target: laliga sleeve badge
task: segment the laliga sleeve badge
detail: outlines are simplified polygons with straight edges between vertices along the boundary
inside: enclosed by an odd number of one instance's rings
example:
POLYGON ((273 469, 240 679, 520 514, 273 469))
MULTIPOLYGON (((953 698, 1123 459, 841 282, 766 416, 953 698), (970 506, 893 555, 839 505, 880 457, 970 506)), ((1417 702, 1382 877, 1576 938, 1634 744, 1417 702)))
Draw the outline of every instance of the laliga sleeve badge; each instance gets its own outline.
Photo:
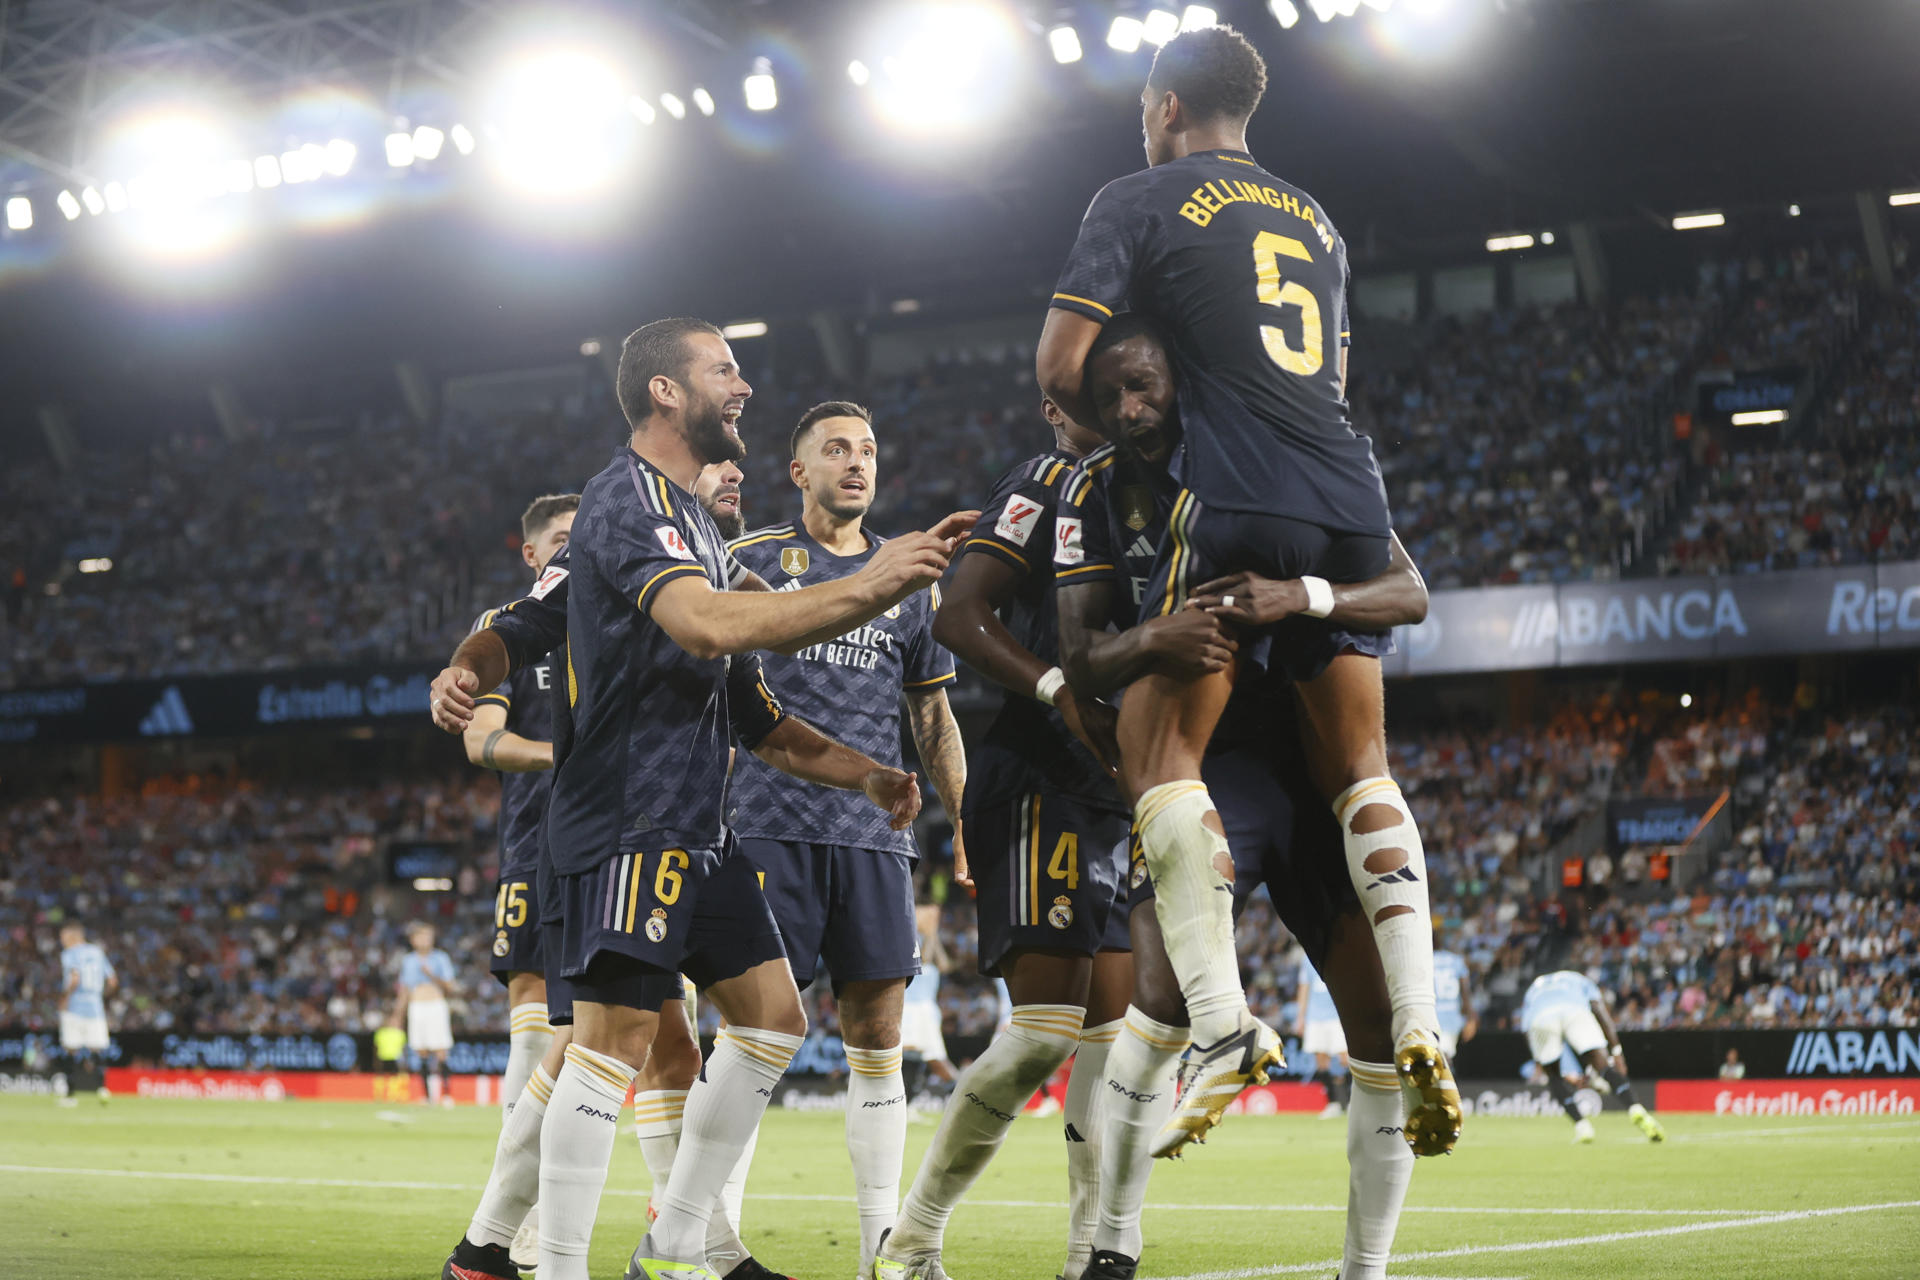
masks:
POLYGON ((664 908, 655 907, 645 926, 645 933, 649 940, 657 944, 665 939, 667 932, 667 914, 664 908))
POLYGON ((1048 913, 1048 923, 1057 930, 1065 930, 1072 924, 1074 917, 1070 898, 1064 894, 1054 899, 1054 903, 1048 913))
POLYGON ((810 553, 805 547, 788 547, 782 549, 780 557, 780 568, 791 577, 798 577, 806 573, 810 564, 810 553))
POLYGON ((510 948, 509 936, 506 930, 502 929, 497 932, 493 945, 493 955, 497 958, 505 958, 509 954, 510 948))

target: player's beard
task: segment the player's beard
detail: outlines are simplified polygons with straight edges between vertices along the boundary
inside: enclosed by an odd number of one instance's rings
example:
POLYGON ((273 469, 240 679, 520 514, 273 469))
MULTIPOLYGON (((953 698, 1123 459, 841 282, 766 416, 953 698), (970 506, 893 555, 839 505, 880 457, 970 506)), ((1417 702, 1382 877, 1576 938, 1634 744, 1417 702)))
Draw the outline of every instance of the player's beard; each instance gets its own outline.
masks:
POLYGON ((709 509, 709 513, 723 538, 730 541, 740 537, 745 531, 745 520, 737 506, 731 514, 719 512, 709 509))
POLYGON ((870 509, 873 501, 873 491, 871 486, 857 497, 842 493, 836 481, 821 493, 816 493, 816 500, 822 508, 838 520, 851 520, 864 517, 870 509))
POLYGON ((703 466, 724 462, 740 463, 746 458, 747 450, 743 440, 727 432, 724 415, 725 401, 710 401, 688 414, 685 431, 689 446, 703 466))

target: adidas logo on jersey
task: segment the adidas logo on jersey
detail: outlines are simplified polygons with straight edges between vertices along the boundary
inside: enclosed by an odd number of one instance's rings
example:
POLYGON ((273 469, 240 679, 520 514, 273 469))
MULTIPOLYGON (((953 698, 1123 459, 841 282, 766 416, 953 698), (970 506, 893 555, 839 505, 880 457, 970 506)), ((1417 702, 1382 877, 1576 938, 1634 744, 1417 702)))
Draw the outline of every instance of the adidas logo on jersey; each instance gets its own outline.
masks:
POLYGON ((194 723, 180 691, 176 685, 169 685, 138 726, 141 736, 164 736, 189 734, 194 731, 194 723))
POLYGON ((1142 533, 1135 540, 1126 553, 1130 557, 1152 559, 1157 553, 1157 545, 1142 533))

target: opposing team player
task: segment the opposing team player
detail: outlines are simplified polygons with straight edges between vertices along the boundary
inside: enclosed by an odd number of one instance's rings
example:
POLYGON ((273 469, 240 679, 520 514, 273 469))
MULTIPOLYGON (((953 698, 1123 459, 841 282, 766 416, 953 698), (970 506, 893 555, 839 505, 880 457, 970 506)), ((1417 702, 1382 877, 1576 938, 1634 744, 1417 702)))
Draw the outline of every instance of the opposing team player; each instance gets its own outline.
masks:
POLYGON ((1076 1058, 1064 1110, 1070 1193, 1067 1280, 1077 1280, 1091 1256, 1100 1133, 1089 1117, 1131 985, 1122 878, 1127 817, 1108 770, 1076 736, 1086 730, 1058 662, 1050 545, 1059 492, 1075 461, 1100 441, 1049 403, 1043 406, 1056 446, 1002 475, 972 537, 965 543, 934 628, 946 647, 1006 690, 1000 712, 971 753, 955 875, 970 873, 978 891, 979 963, 982 973, 1005 979, 1012 1005, 1010 1024, 959 1077, 933 1141, 871 1272, 875 1280, 939 1280, 945 1227, 955 1206, 992 1158, 1024 1104, 1071 1054, 1076 1058))
POLYGON ((933 902, 916 904, 916 923, 920 946, 921 968, 904 995, 900 1027, 900 1045, 903 1056, 903 1080, 910 1103, 931 1078, 944 1087, 952 1084, 958 1075, 947 1053, 939 994, 944 974, 956 966, 940 934, 941 907, 933 902))
MULTIPOLYGON (((902 994, 920 966, 914 907, 915 840, 856 794, 825 792, 751 756, 740 757, 732 785, 730 821, 743 853, 758 872, 799 988, 811 985, 820 959, 830 972, 850 1071, 845 1139, 854 1170, 862 1272, 896 1214, 908 1119, 901 1050, 902 994)), ((917 754, 949 814, 960 814, 966 774, 964 750, 945 690, 956 678, 952 656, 932 639, 933 618, 940 599, 937 585, 843 635, 787 654, 762 655, 768 678, 790 713, 891 767, 901 764, 901 702, 904 693, 917 754)), ((863 527, 878 483, 879 450, 868 410, 850 402, 829 401, 805 410, 790 437, 790 476, 803 495, 800 520, 763 529, 728 544, 739 562, 779 591, 837 581, 861 570, 886 542, 863 527)))
MULTIPOLYGON (((1340 852, 1339 829, 1315 791, 1287 678, 1312 668, 1262 669, 1263 641, 1239 649, 1221 625, 1318 633, 1322 659, 1345 644, 1336 627, 1380 628, 1424 618, 1427 596, 1418 573, 1396 543, 1394 568, 1374 581, 1341 587, 1328 624, 1299 619, 1301 584, 1245 574, 1200 586, 1181 610, 1133 625, 1178 488, 1166 468, 1180 440, 1174 374, 1161 340, 1139 316, 1123 315, 1101 333, 1088 366, 1090 391, 1105 431, 1118 442, 1084 458, 1070 482, 1054 538, 1062 662, 1083 702, 1125 687, 1146 670, 1240 667, 1239 683, 1204 757, 1205 777, 1217 801, 1233 862, 1234 913, 1263 882, 1284 921, 1326 983, 1339 1027, 1361 1057, 1350 1064, 1356 1087, 1347 1130, 1351 1180, 1343 1280, 1373 1280, 1382 1275, 1411 1172, 1412 1154, 1400 1135, 1400 1095, 1391 1060, 1391 1012, 1376 947, 1340 852)), ((1189 1068, 1179 1107, 1170 1108, 1169 1073, 1188 1042, 1187 1012, 1161 940, 1152 880, 1138 851, 1131 872, 1135 988, 1124 1029, 1110 1056, 1100 1126, 1107 1134, 1100 1173, 1101 1215, 1093 1261, 1083 1280, 1129 1280, 1141 1249, 1140 1213, 1151 1159, 1204 1129, 1210 1113, 1204 1080, 1189 1068)), ((1315 651, 1301 633, 1291 646, 1306 655, 1315 651)))
POLYGON ((1342 1085, 1352 1087, 1347 1042, 1331 992, 1324 978, 1308 964, 1301 967, 1297 987, 1297 1024, 1300 1029, 1301 1051, 1312 1060, 1313 1078, 1325 1088, 1329 1100, 1322 1112, 1322 1118, 1336 1117, 1345 1111, 1349 1097, 1343 1096, 1342 1085))
MULTIPOLYGON (((541 1272, 545 1280, 581 1280, 622 1101, 648 1051, 664 1004, 680 995, 680 971, 698 983, 729 1024, 688 1097, 680 1148, 654 1223, 629 1263, 633 1280, 707 1275, 705 1238, 712 1206, 801 1039, 806 1023, 781 942, 754 872, 734 847, 721 814, 729 759, 728 656, 758 649, 791 649, 839 636, 937 580, 970 515, 951 516, 937 531, 891 539, 860 574, 789 593, 729 591, 747 577, 689 491, 703 466, 745 453, 735 425, 751 391, 715 325, 670 319, 641 327, 624 344, 615 390, 632 430, 627 446, 585 486, 571 541, 565 658, 571 742, 556 768, 546 830, 562 933, 561 971, 574 987, 574 1031, 540 1134, 541 1272)), ((919 810, 918 783, 789 719, 757 749, 820 784, 864 791, 903 828, 919 810)))
POLYGON ((1614 1095, 1626 1104, 1634 1124, 1652 1143, 1665 1141, 1665 1129, 1635 1096, 1626 1072, 1625 1061, 1603 991, 1586 976, 1576 971, 1563 970, 1540 975, 1527 988, 1520 1011, 1520 1026, 1527 1038, 1534 1062, 1545 1072, 1549 1090, 1574 1124, 1576 1143, 1592 1143, 1596 1136, 1592 1122, 1580 1114, 1573 1087, 1560 1069, 1563 1049, 1570 1049, 1590 1074, 1604 1079, 1614 1095))
MULTIPOLYGON (((1334 605, 1330 582, 1359 583, 1386 571, 1392 557, 1384 486, 1367 441, 1351 430, 1344 397, 1347 336, 1345 246, 1313 197, 1261 169, 1246 149, 1246 124, 1265 90, 1265 63, 1236 30, 1215 26, 1181 33, 1159 50, 1141 100, 1149 169, 1109 184, 1094 198, 1054 297, 1036 358, 1041 386, 1071 414, 1091 416, 1084 394, 1084 360, 1102 326, 1126 303, 1160 323, 1175 347, 1186 438, 1180 493, 1143 607, 1144 615, 1175 613, 1197 582, 1243 571, 1304 584, 1310 616, 1325 617, 1334 605)), ((1238 977, 1223 869, 1231 865, 1220 819, 1201 774, 1201 758, 1232 689, 1224 671, 1194 676, 1155 671, 1129 689, 1119 720, 1123 775, 1158 892, 1162 928, 1192 1016, 1197 1063, 1220 1110, 1276 1060, 1278 1037, 1248 1011, 1238 977)), ((1419 1154, 1443 1153, 1458 1140, 1458 1092, 1437 1038, 1425 861, 1412 814, 1386 767, 1383 686, 1377 647, 1359 637, 1300 687, 1319 782, 1341 825, 1349 871, 1370 914, 1393 998, 1397 1070, 1418 1101, 1407 1116, 1407 1136, 1419 1154)))
POLYGON ((453 1105, 446 1093, 447 1056, 452 1047, 450 997, 456 982, 451 956, 436 946, 436 930, 425 921, 416 921, 407 927, 409 949, 401 959, 396 987, 397 999, 392 1021, 406 1026, 408 1045, 419 1064, 428 1105, 453 1105))
POLYGON ((1434 964, 1437 1016, 1443 1051, 1451 1058, 1457 1053, 1459 1045, 1473 1038, 1478 1028, 1477 1015, 1473 1007, 1469 967, 1463 955, 1441 947, 1442 929, 1436 920, 1434 932, 1435 939, 1434 964))
POLYGON ((71 920, 60 929, 62 985, 59 1034, 70 1089, 66 1102, 83 1082, 92 1084, 101 1103, 110 1099, 101 1058, 111 1045, 105 998, 119 987, 117 973, 100 945, 88 941, 83 925, 71 920))

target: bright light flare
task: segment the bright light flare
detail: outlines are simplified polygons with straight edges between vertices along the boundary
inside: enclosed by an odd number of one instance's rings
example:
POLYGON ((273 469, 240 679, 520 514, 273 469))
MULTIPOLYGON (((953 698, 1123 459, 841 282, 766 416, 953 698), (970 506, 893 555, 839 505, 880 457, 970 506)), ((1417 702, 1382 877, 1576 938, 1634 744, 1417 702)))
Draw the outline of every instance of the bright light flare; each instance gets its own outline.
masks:
POLYGON ((387 162, 390 167, 403 168, 412 165, 415 159, 415 152, 412 135, 404 132, 396 132, 385 136, 384 149, 387 162))
POLYGON ((79 201, 70 190, 63 189, 56 198, 56 205, 66 220, 72 221, 78 218, 83 211, 79 201))
POLYGON ((357 157, 357 147, 352 142, 342 139, 333 139, 326 144, 323 150, 322 167, 325 173, 331 176, 345 176, 351 169, 357 157))
POLYGON ((1148 43, 1158 47, 1163 46, 1181 30, 1180 18, 1172 12, 1160 9, 1154 9, 1149 12, 1142 23, 1142 37, 1148 43))
POLYGON ((260 189, 271 189, 281 185, 283 179, 279 159, 271 154, 256 158, 253 165, 255 182, 260 189))
POLYGON ((1107 40, 1109 47, 1117 51, 1130 53, 1138 50, 1142 42, 1144 29, 1141 20, 1123 15, 1115 17, 1108 31, 1107 40))
POLYGON ((612 66, 585 51, 552 48, 514 61, 500 74, 490 99, 490 118, 501 123, 498 134, 489 133, 488 155, 497 178, 522 192, 544 200, 563 200, 607 186, 624 167, 630 156, 634 134, 627 105, 632 92, 612 66))
POLYGON ((691 96, 695 106, 704 117, 712 117, 716 109, 716 104, 711 94, 703 87, 696 87, 692 92, 691 96))
POLYGON ((721 336, 730 341, 763 337, 769 332, 769 325, 764 321, 755 320, 730 323, 723 326, 721 336))
POLYGON ((109 181, 104 190, 104 196, 107 209, 111 214, 123 212, 130 206, 126 187, 118 181, 109 181))
POLYGON ((998 9, 972 4, 943 4, 903 11, 895 25, 879 34, 874 46, 887 50, 868 101, 885 125, 903 133, 915 135, 952 134, 986 126, 1017 99, 1014 76, 1020 58, 1020 33, 998 9))
POLYGON ((440 129, 427 125, 421 125, 414 130, 411 140, 414 155, 421 160, 432 161, 438 158, 442 151, 446 140, 446 134, 440 129))
POLYGON ((1888 198, 1889 205, 1895 207, 1902 207, 1920 204, 1920 191, 1891 192, 1888 198))
POLYGON ((660 96, 660 103, 674 120, 685 120, 687 113, 687 108, 685 102, 675 94, 665 93, 660 96))
POLYGON ((76 564, 77 571, 82 574, 97 574, 111 571, 113 567, 113 561, 106 557, 80 559, 76 564))
POLYGON ((33 226, 33 214, 30 199, 24 196, 16 196, 8 199, 5 206, 7 228, 14 231, 25 231, 33 226))
POLYGON ((1292 0, 1269 0, 1269 11, 1282 28, 1289 30, 1299 23, 1302 14, 1292 0))
POLYGON ((1787 410, 1781 409, 1760 410, 1737 412, 1730 415, 1730 424, 1736 426, 1772 425, 1785 422, 1789 415, 1787 410))
POLYGON ((316 180, 324 173, 327 162, 327 151, 317 144, 309 143, 299 148, 282 153, 278 159, 282 180, 290 185, 316 180))
POLYGON ((92 186, 88 186, 81 192, 81 199, 89 214, 93 216, 98 216, 106 211, 107 205, 100 192, 92 186))
POLYGON ((1048 43, 1056 63, 1064 65, 1080 61, 1083 56, 1083 49, 1077 32, 1074 27, 1062 25, 1052 28, 1048 34, 1048 43))
POLYGON ((1502 236, 1491 237, 1486 240, 1486 247, 1489 252, 1499 252, 1530 249, 1536 244, 1535 236, 1527 233, 1515 233, 1502 236))
POLYGON ((1188 5, 1181 13, 1179 31, 1184 32, 1214 27, 1218 25, 1218 14, 1213 8, 1201 5, 1188 5))
POLYGON ((850 81, 857 87, 864 87, 870 83, 871 77, 871 69, 863 62, 857 59, 849 62, 847 72, 850 81))
POLYGON ((464 156, 472 154, 475 149, 476 142, 474 135, 465 125, 456 123, 449 131, 449 138, 458 152, 464 156))
POLYGON ((772 111, 778 104, 778 94, 776 81, 770 71, 757 71, 744 79, 743 86, 745 103, 749 110, 757 112, 772 111))
POLYGON ((1677 231, 1685 230, 1719 228, 1725 225, 1726 219, 1722 212, 1713 211, 1673 216, 1671 222, 1672 228, 1677 231))

